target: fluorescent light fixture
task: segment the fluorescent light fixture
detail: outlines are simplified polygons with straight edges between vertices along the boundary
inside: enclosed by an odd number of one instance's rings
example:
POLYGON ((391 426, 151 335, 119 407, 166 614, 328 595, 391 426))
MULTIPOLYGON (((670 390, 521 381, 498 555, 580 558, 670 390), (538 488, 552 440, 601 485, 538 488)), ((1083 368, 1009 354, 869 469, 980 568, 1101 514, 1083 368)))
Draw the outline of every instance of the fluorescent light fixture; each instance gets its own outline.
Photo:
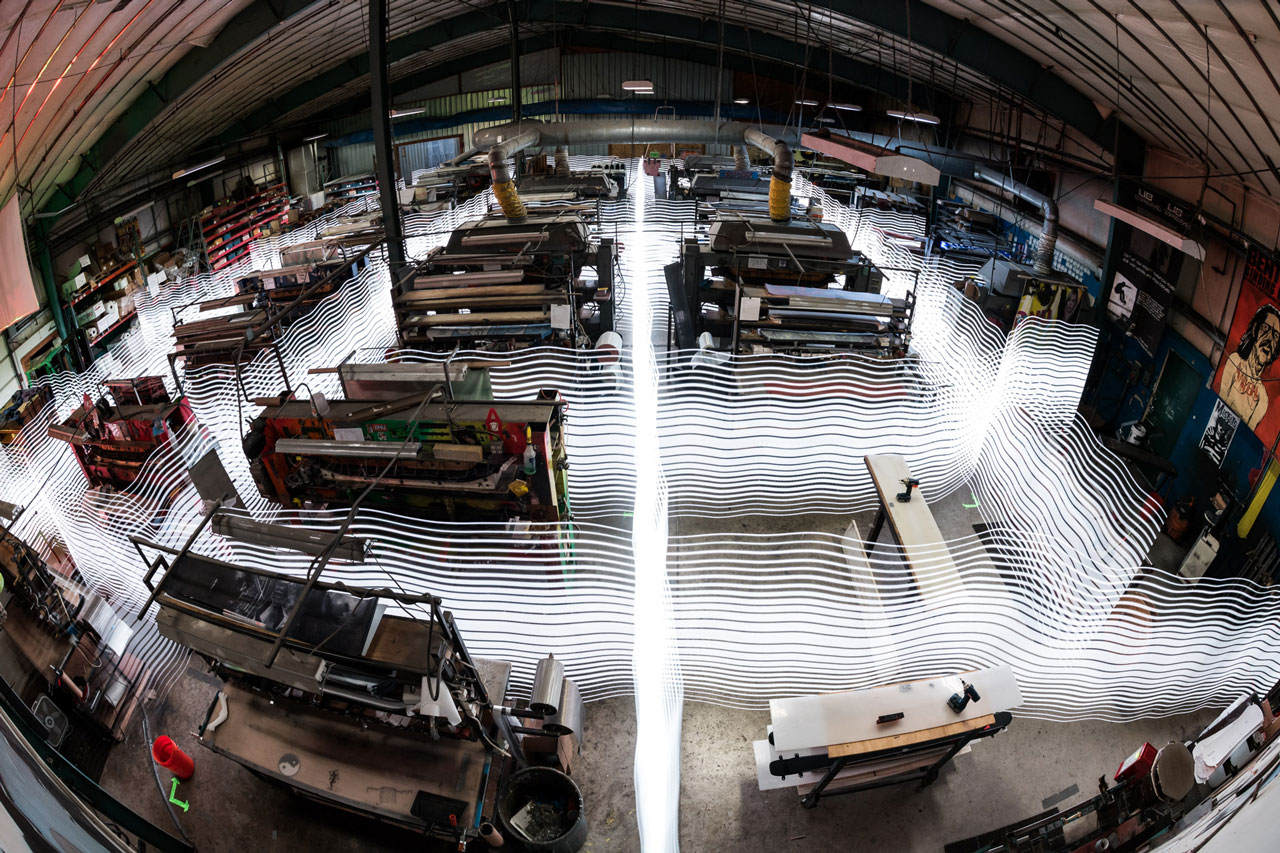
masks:
POLYGON ((795 99, 795 104, 803 106, 818 106, 818 101, 814 100, 804 99, 795 99))
POLYGON ((833 135, 824 129, 820 134, 803 134, 801 140, 803 146, 835 158, 871 173, 892 177, 896 177, 936 186, 940 179, 940 172, 937 168, 922 160, 895 152, 885 148, 845 136, 833 135))
POLYGON ((750 103, 749 99, 745 98, 736 98, 733 102, 739 105, 745 105, 750 103))
POLYGON ((426 112, 426 107, 422 108, 414 108, 402 110, 393 109, 389 113, 390 117, 395 118, 403 117, 420 114, 426 112))
POLYGON ((835 119, 831 117, 827 116, 818 116, 814 118, 814 121, 827 124, 835 124, 835 119))
POLYGON ((325 133, 321 133, 304 138, 303 142, 313 142, 325 138, 329 135, 326 131, 325 133))
POLYGON ((181 169, 173 173, 172 178, 175 180, 182 178, 195 172, 218 164, 226 160, 226 156, 221 156, 193 166, 181 169))
POLYGON ((633 81, 624 81, 621 88, 625 91, 637 92, 645 90, 653 91, 653 83, 648 80, 637 80, 633 81))
POLYGON ((488 97, 488 103, 493 104, 506 103, 509 99, 505 96, 496 95, 488 97))
POLYGON ((1203 262, 1205 255, 1205 250, 1201 244, 1178 233, 1169 227, 1129 209, 1098 198, 1094 203, 1095 209, 1111 217, 1122 221, 1150 235, 1203 262))
POLYGON ((940 124, 940 119, 934 115, 922 113, 918 113, 899 110, 890 110, 885 113, 891 117, 923 124, 936 125, 940 124))
POLYGON ((831 105, 833 109, 854 112, 861 112, 863 107, 853 104, 843 104, 837 103, 831 105))

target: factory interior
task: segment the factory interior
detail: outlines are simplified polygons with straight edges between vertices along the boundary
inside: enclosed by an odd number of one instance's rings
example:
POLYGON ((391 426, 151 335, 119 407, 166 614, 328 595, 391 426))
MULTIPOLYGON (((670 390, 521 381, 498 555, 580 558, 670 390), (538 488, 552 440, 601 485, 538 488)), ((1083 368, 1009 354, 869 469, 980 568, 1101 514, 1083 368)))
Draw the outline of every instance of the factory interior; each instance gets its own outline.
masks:
POLYGON ((1271 0, 220 0, 0 0, 0 852, 423 851, 427 853, 771 853, 862 850, 952 853, 1247 853, 1280 850, 1280 169, 1280 8, 1271 0))

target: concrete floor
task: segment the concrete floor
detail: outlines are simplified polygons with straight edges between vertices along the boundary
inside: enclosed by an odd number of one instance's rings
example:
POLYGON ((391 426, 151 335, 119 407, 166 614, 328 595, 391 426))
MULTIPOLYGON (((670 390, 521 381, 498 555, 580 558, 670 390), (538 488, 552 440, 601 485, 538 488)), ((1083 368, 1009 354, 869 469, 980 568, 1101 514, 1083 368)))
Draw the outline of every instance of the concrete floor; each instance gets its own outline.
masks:
MULTIPOLYGON (((1156 745, 1192 736, 1213 718, 1214 712, 1122 725, 1099 723, 1052 724, 1017 718, 1006 733, 974 745, 971 753, 959 756, 932 787, 919 792, 910 784, 828 799, 812 811, 803 809, 793 791, 760 792, 757 788, 751 742, 764 736, 768 712, 731 710, 690 702, 684 712, 680 831, 682 849, 693 853, 810 850, 940 851, 945 844, 1093 795, 1100 775, 1110 776, 1123 759, 1146 740, 1156 745)), ((194 734, 215 692, 215 683, 196 660, 151 726, 151 735, 167 734, 197 760, 197 774, 177 793, 191 808, 179 817, 184 829, 202 853, 263 851, 423 850, 421 840, 310 804, 258 778, 240 766, 199 746, 194 734)), ((585 745, 572 774, 584 793, 590 832, 585 853, 629 853, 639 850, 633 776, 634 705, 628 697, 589 704, 585 745)), ((102 785, 161 827, 173 827, 152 774, 148 743, 136 727, 109 762, 102 785)), ((744 530, 845 532, 848 516, 804 516, 713 520, 681 519, 672 522, 673 534, 744 530)), ((946 537, 970 536, 980 518, 967 493, 954 495, 932 505, 946 537)), ((872 514, 856 518, 865 533, 872 514)))

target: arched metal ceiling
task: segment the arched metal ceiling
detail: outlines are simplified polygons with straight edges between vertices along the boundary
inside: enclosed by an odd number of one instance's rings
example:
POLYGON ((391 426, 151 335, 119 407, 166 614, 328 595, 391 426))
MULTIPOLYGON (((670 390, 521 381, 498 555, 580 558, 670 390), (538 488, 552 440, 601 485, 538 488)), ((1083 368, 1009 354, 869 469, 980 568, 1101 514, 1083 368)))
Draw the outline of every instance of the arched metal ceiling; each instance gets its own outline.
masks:
MULTIPOLYGON (((1280 19, 1273 3, 1229 3, 1224 0, 838 0, 522 0, 522 35, 553 44, 572 34, 609 34, 655 52, 692 41, 713 63, 721 18, 725 21, 725 53, 823 73, 831 62, 836 77, 904 99, 903 80, 912 79, 912 100, 926 109, 941 90, 971 104, 1008 103, 1057 118, 1103 146, 1112 130, 1105 121, 1118 103, 1120 116, 1154 144, 1201 162, 1215 173, 1237 173, 1254 186, 1280 197, 1280 85, 1266 58, 1280 56, 1280 19)), ((29 213, 36 205, 59 209, 84 190, 143 178, 202 155, 205 146, 314 119, 367 88, 367 31, 364 2, 282 0, 207 2, 172 0, 0 0, 0 77, 7 81, 0 95, 0 199, 21 186, 29 213)), ((506 39, 506 0, 391 0, 392 79, 415 80, 486 57, 497 57, 506 39)))

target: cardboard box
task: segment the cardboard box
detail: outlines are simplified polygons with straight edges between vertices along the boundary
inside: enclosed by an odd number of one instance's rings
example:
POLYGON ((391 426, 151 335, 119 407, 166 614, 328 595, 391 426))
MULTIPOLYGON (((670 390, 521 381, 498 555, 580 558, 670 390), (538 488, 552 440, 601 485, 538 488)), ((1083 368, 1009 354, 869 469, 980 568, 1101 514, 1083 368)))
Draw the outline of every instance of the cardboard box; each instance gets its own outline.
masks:
POLYGON ((100 301, 96 301, 76 314, 77 325, 82 328, 87 328, 96 323, 97 320, 102 317, 105 311, 105 305, 100 301))

